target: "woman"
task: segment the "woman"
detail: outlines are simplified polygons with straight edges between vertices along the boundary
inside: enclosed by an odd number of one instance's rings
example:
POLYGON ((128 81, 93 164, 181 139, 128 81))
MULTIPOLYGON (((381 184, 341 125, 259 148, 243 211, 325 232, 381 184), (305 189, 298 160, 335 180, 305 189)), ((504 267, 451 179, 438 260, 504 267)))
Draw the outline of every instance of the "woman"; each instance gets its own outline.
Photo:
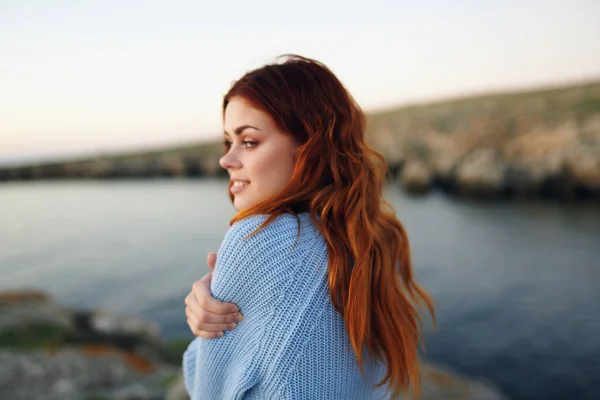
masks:
POLYGON ((236 304, 244 317, 234 330, 228 330, 229 316, 223 316, 224 305, 213 302, 201 293, 201 280, 186 299, 188 322, 195 334, 212 322, 218 334, 195 338, 184 354, 183 364, 186 386, 193 399, 363 399, 396 397, 411 386, 416 395, 419 391, 419 371, 417 351, 422 329, 416 305, 425 305, 434 313, 431 298, 413 282, 407 235, 389 204, 381 198, 386 166, 384 158, 364 143, 365 120, 361 109, 330 70, 317 61, 298 56, 289 56, 283 62, 265 66, 248 73, 235 83, 225 96, 223 106, 226 151, 219 163, 230 175, 229 195, 237 212, 220 247, 209 288, 216 299, 236 304))

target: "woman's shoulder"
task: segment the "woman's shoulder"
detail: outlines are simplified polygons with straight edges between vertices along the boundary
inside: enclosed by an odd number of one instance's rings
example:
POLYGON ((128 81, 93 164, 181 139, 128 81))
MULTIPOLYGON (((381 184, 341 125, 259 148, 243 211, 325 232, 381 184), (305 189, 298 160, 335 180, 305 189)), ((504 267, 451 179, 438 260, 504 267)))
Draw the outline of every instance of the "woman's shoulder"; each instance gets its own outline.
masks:
POLYGON ((309 237, 314 236, 317 232, 308 213, 301 213, 299 214, 283 214, 277 217, 264 226, 263 225, 270 216, 266 214, 254 215, 240 220, 231 225, 226 234, 224 239, 224 243, 246 246, 265 246, 270 243, 277 242, 278 246, 295 243, 297 239, 304 240, 309 237))
MULTIPOLYGON (((229 227, 228 233, 231 232, 238 234, 251 233, 262 225, 269 218, 269 214, 259 214, 257 215, 252 215, 237 221, 229 227)), ((277 230, 284 229, 289 225, 296 222, 296 218, 290 214, 284 214, 277 217, 267 225, 270 230, 277 230)))
POLYGON ((279 216, 270 223, 259 229, 268 219, 269 215, 254 215, 235 222, 229 229, 218 252, 211 288, 215 297, 236 302, 255 301, 260 291, 269 294, 278 293, 296 273, 305 258, 310 240, 310 234, 306 233, 307 229, 305 216, 288 214, 279 216))

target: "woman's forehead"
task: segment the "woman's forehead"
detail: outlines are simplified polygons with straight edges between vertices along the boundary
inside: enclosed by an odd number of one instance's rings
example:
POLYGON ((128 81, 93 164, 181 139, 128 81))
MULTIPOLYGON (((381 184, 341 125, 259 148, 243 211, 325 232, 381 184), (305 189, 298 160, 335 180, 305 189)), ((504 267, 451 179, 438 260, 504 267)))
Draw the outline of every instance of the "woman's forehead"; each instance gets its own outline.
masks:
POLYGON ((224 120, 224 129, 226 133, 233 134, 240 127, 247 125, 255 128, 259 130, 268 129, 274 124, 271 117, 265 112, 255 107, 248 101, 240 97, 234 97, 228 104, 225 111, 224 120))

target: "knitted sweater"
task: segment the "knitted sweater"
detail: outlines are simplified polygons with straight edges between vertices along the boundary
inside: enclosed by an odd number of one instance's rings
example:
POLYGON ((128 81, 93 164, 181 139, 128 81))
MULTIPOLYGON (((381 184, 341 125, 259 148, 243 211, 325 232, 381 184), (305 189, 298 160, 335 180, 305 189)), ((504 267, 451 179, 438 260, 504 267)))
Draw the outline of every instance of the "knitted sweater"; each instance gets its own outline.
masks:
POLYGON ((300 223, 300 234, 297 244, 298 221, 294 215, 287 214, 280 216, 252 237, 244 239, 267 219, 266 215, 248 217, 232 225, 227 232, 219 250, 210 289, 216 299, 236 303, 245 317, 234 330, 225 332, 223 337, 215 339, 194 338, 183 356, 183 368, 186 388, 193 400, 208 399, 296 399, 325 400, 380 399, 386 398, 386 387, 375 388, 373 384, 380 382, 385 375, 385 367, 378 361, 369 359, 365 351, 364 378, 359 369, 356 356, 350 344, 343 319, 332 305, 328 283, 326 242, 311 220, 308 213, 298 215, 300 223))

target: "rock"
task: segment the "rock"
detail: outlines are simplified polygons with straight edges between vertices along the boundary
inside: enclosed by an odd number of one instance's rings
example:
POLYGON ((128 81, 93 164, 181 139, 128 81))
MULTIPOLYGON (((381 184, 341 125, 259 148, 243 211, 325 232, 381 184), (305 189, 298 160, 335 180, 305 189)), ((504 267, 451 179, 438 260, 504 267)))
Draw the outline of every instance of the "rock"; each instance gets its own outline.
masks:
POLYGON ((401 186, 410 193, 414 193, 414 194, 427 192, 430 188, 432 181, 432 174, 425 164, 419 161, 409 160, 404 165, 401 173, 400 180, 401 186))
POLYGON ((184 378, 182 373, 179 373, 175 381, 169 388, 166 394, 165 400, 188 400, 189 398, 186 387, 185 388, 184 378))
POLYGON ((512 194, 518 196, 543 195, 549 197, 569 198, 573 189, 573 182, 565 168, 564 156, 560 150, 549 154, 544 157, 531 157, 509 164, 504 171, 503 181, 505 189, 512 194))
POLYGON ((51 353, 39 350, 28 352, 0 351, 0 386, 4 398, 15 400, 26 399, 79 399, 93 397, 120 399, 138 398, 147 399, 164 399, 165 389, 162 383, 166 376, 173 375, 179 371, 180 367, 159 365, 151 372, 139 371, 127 361, 126 354, 119 350, 107 348, 103 351, 92 352, 76 348, 67 348, 51 353), (30 367, 35 364, 35 369, 30 367))
POLYGON ((496 195, 501 193, 503 189, 503 179, 505 174, 506 166, 502 161, 494 150, 488 149, 478 149, 465 156, 456 168, 456 178, 458 189, 461 193, 476 195, 496 195))
POLYGON ((45 293, 24 291, 0 293, 0 398, 21 399, 70 399, 77 400, 90 397, 98 397, 114 399, 163 399, 166 391, 165 382, 181 371, 180 358, 162 342, 158 325, 149 321, 102 311, 70 310, 59 307, 45 293))
POLYGON ((512 138, 504 147, 503 156, 507 164, 504 176, 505 189, 512 194, 519 196, 539 195, 553 197, 568 198, 572 196, 573 186, 573 181, 565 167, 566 155, 566 150, 577 137, 577 127, 571 120, 552 129, 539 127, 512 138))
POLYGON ((161 400, 165 398, 152 392, 152 389, 148 387, 141 383, 135 383, 130 385, 111 391, 110 395, 104 395, 112 400, 118 400, 141 399, 148 400, 152 399, 161 400))
POLYGON ((209 155, 204 158, 200 160, 200 164, 203 175, 210 176, 215 176, 219 175, 219 174, 222 169, 219 164, 219 157, 216 155, 209 155))
MULTIPOLYGON (((188 398, 183 379, 181 367, 181 354, 189 342, 177 344, 178 351, 173 351, 169 354, 161 349, 158 327, 149 322, 102 311, 63 310, 53 304, 49 297, 39 292, 14 292, 1 295, 0 320, 21 323, 15 318, 6 319, 6 315, 13 315, 11 309, 22 310, 24 305, 40 307, 30 314, 28 321, 36 323, 30 317, 49 318, 38 311, 53 307, 50 313, 61 315, 64 311, 73 316, 70 326, 76 342, 60 343, 51 350, 46 350, 42 347, 27 351, 0 348, 0 397, 15 400, 28 399, 75 400, 95 397, 113 399, 181 400, 188 398), (113 339, 126 337, 129 341, 126 345, 113 339), (82 344, 82 338, 89 341, 82 344)), ((482 380, 465 377, 426 362, 422 366, 422 400, 454 399, 499 400, 507 399, 493 385, 482 380)))
POLYGON ((508 398, 496 387, 492 383, 462 376, 438 365, 427 362, 421 365, 422 391, 422 400, 507 400, 508 398))
POLYGON ((108 177, 114 174, 114 163, 112 163, 108 160, 104 158, 100 158, 90 162, 84 167, 88 176, 100 178, 108 177))
POLYGON ((0 294, 0 331, 21 326, 48 324, 67 329, 72 328, 71 312, 57 305, 51 301, 50 297, 40 292, 27 291, 21 292, 7 292, 0 294))
POLYGON ((160 329, 158 325, 152 322, 144 320, 140 318, 130 317, 104 311, 99 311, 94 313, 90 316, 89 325, 95 332, 105 335, 120 335, 135 336, 146 339, 150 341, 160 341, 160 329))
POLYGON ((385 157, 386 161, 389 165, 397 165, 403 163, 406 156, 402 144, 401 138, 392 131, 389 126, 382 126, 375 129, 376 130, 375 134, 366 139, 374 139, 377 141, 369 144, 381 150, 382 155, 385 157))
POLYGON ((64 379, 60 379, 51 386, 50 391, 58 397, 62 398, 67 397, 71 397, 75 395, 76 391, 75 385, 70 380, 64 379))
POLYGON ((150 174, 148 166, 148 162, 140 157, 134 157, 122 162, 120 167, 118 171, 117 170, 117 175, 121 176, 132 177, 145 177, 150 176, 150 174))
POLYGON ((161 157, 159 159, 160 170, 168 176, 181 176, 186 174, 186 166, 184 162, 177 156, 172 154, 168 154, 161 157))
POLYGON ((0 294, 0 332, 2 340, 0 346, 5 347, 23 348, 56 347, 65 344, 76 344, 90 342, 101 344, 109 344, 126 350, 135 351, 143 357, 155 361, 169 358, 169 353, 160 336, 160 329, 157 324, 134 317, 130 317, 102 311, 68 310, 57 305, 46 295, 35 292, 10 292, 0 294))
POLYGON ((566 167, 576 184, 592 192, 600 193, 600 143, 579 143, 571 148, 567 155, 566 167))
POLYGON ((456 166, 458 165, 464 155, 458 151, 453 150, 451 151, 441 152, 435 155, 432 159, 430 163, 430 168, 435 175, 443 180, 452 179, 454 175, 456 166))

